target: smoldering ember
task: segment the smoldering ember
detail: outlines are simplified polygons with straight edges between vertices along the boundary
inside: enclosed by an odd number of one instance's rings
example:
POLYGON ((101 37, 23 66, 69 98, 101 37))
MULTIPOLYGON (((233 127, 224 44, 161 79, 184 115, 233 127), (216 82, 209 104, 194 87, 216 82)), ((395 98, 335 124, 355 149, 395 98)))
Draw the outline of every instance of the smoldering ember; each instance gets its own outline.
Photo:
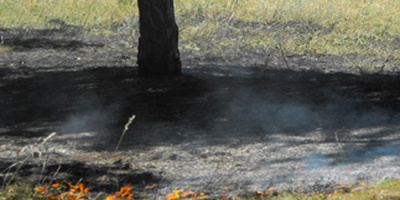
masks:
POLYGON ((334 55, 316 55, 309 57, 293 54, 286 54, 286 61, 290 66, 289 70, 281 57, 272 58, 267 62, 265 56, 243 50, 234 55, 216 57, 203 52, 182 52, 182 77, 137 78, 136 52, 114 47, 131 36, 119 35, 102 36, 90 35, 72 31, 42 30, 22 30, 0 29, 5 41, 13 50, 0 53, 0 182, 25 181, 52 182, 66 180, 85 183, 96 191, 111 192, 127 183, 133 185, 139 190, 149 184, 157 183, 157 193, 166 194, 175 189, 185 189, 212 194, 228 187, 228 194, 243 194, 274 187, 296 191, 329 191, 341 185, 352 184, 362 181, 370 183, 383 178, 400 178, 399 152, 400 130, 400 80, 395 68, 391 71, 361 73, 360 69, 350 68, 346 60, 334 55), (125 128, 127 129, 116 152, 115 150, 125 128), (128 120, 134 114, 136 118, 128 125, 128 120))

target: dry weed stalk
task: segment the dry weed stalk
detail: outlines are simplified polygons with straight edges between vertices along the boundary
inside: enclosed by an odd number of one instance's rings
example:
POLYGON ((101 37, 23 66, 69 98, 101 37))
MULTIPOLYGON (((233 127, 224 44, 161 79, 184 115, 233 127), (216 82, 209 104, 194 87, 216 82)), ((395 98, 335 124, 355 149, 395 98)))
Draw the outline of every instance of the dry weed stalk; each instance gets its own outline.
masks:
POLYGON ((125 134, 128 130, 131 123, 132 123, 136 116, 134 115, 131 116, 133 117, 130 117, 127 123, 126 123, 123 131, 116 147, 115 151, 118 151, 120 145, 125 134))
MULTIPOLYGON (((11 165, 1 172, 0 173, 9 173, 13 167, 14 168, 16 165, 17 167, 14 173, 7 183, 5 183, 7 179, 5 178, 2 185, 3 187, 8 185, 13 181, 15 177, 18 173, 21 168, 30 158, 34 157, 34 154, 37 153, 40 159, 42 154, 42 153, 40 149, 52 138, 56 135, 56 132, 53 132, 48 136, 38 145, 37 146, 33 145, 28 145, 24 147, 20 150, 18 154, 25 151, 25 150, 29 149, 30 154, 29 154, 21 161, 15 163, 11 165)), ((46 163, 43 164, 43 169, 46 165, 46 163)))
POLYGON ((279 40, 278 45, 279 49, 282 57, 284 61, 287 68, 287 69, 291 70, 291 68, 288 63, 286 57, 286 56, 283 49, 280 41, 279 40))
POLYGON ((337 132, 335 132, 335 139, 337 144, 340 148, 343 153, 344 151, 343 145, 339 142, 339 138, 337 132))

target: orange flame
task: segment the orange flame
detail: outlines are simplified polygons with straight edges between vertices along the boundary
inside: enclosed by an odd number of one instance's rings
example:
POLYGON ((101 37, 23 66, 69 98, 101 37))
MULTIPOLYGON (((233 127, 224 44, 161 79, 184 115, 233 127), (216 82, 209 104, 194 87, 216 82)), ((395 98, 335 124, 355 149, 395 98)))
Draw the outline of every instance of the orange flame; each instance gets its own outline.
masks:
MULTIPOLYGON (((264 192, 262 191, 257 191, 257 192, 256 196, 265 196, 277 189, 277 187, 270 187, 269 189, 264 192)), ((260 198, 262 197, 258 197, 260 198)))
POLYGON ((173 192, 169 194, 166 195, 166 198, 167 200, 176 199, 180 198, 180 194, 182 190, 173 190, 173 192))
POLYGON ((203 193, 201 193, 197 194, 199 193, 194 194, 192 198, 190 198, 190 200, 194 200, 193 199, 202 197, 206 198, 208 196, 204 194, 206 193, 201 192, 203 193))
POLYGON ((51 197, 49 198, 53 197, 52 192, 51 194, 49 188, 48 190, 48 185, 44 185, 40 187, 37 187, 33 190, 35 190, 35 196, 44 197, 51 197))
POLYGON ((232 198, 234 200, 240 200, 240 198, 238 198, 238 195, 233 195, 232 198))
POLYGON ((61 186, 62 184, 59 182, 52 184, 53 189, 54 188, 57 188, 61 186))
POLYGON ((194 195, 194 192, 191 191, 191 189, 189 189, 187 190, 180 195, 180 196, 184 198, 194 195))
POLYGON ((345 188, 353 188, 355 186, 351 185, 346 185, 345 188))
MULTIPOLYGON (((206 198, 208 196, 204 194, 206 193, 195 193, 189 189, 183 192, 181 191, 183 190, 173 190, 173 192, 169 194, 166 195, 166 199, 169 200, 183 198, 189 198, 190 196, 190 200, 191 200, 202 197, 202 198, 206 198)), ((221 198, 220 200, 222 200, 221 198)))
POLYGON ((154 189, 157 185, 156 183, 151 185, 146 185, 144 188, 144 190, 150 190, 154 189))
POLYGON ((120 191, 115 193, 116 194, 114 194, 107 196, 105 200, 114 200, 123 198, 127 200, 129 200, 133 198, 134 194, 135 193, 131 193, 129 192, 133 189, 132 188, 130 185, 126 185, 126 186, 120 188, 120 191))
POLYGON ((61 192, 61 189, 67 189, 67 185, 66 187, 63 182, 58 182, 51 185, 52 189, 47 185, 41 187, 35 188, 35 195, 39 197, 47 197, 53 199, 59 199, 76 200, 80 199, 88 195, 88 193, 91 188, 86 187, 81 183, 76 184, 78 185, 71 185, 71 181, 67 183, 70 185, 69 191, 63 192, 61 192), (51 192, 50 189, 53 191, 56 190, 56 194, 55 192, 51 192))
POLYGON ((264 193, 268 194, 277 189, 277 187, 271 187, 264 193))

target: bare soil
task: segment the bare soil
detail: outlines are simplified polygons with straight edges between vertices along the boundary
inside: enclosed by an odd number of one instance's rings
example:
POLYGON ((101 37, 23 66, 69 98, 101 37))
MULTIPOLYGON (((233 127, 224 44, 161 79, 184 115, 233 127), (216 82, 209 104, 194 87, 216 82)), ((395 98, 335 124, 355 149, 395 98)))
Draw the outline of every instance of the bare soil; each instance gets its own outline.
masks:
POLYGON ((396 71, 366 71, 351 68, 342 57, 331 55, 320 55, 308 56, 287 53, 284 57, 271 59, 266 56, 249 51, 238 52, 234 55, 213 55, 198 51, 182 52, 183 75, 178 77, 139 78, 137 74, 135 45, 137 40, 136 35, 88 35, 74 26, 62 29, 30 30, 0 29, 3 44, 13 49, 0 54, 0 181, 82 181, 96 192, 102 191, 113 192, 125 184, 133 184, 139 192, 147 184, 158 183, 157 193, 166 194, 175 189, 189 189, 219 196, 223 187, 228 186, 227 194, 245 194, 275 186, 281 189, 307 192, 327 191, 363 180, 371 183, 382 178, 400 178, 400 123, 400 79, 396 71), (125 125, 133 114, 136 118, 123 138, 119 151, 115 150, 125 125), (53 132, 57 132, 55 136, 44 140, 53 132))

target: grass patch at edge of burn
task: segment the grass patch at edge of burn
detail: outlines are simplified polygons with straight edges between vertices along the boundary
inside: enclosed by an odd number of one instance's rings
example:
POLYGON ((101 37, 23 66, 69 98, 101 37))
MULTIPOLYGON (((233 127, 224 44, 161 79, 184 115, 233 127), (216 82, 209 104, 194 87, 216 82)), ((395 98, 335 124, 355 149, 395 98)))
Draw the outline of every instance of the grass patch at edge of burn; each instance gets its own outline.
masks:
MULTIPOLYGON (((400 39, 400 13, 396 11, 400 5, 399 1, 386 0, 382 1, 359 1, 341 0, 301 1, 294 0, 282 1, 265 0, 259 1, 231 1, 209 0, 205 1, 185 0, 175 0, 177 22, 181 30, 180 48, 184 50, 205 52, 211 55, 221 56, 233 54, 244 49, 268 55, 272 49, 280 47, 287 52, 306 55, 329 54, 344 56, 350 63, 351 67, 382 68, 396 67, 400 62, 400 48, 397 44, 400 39)), ((0 8, 0 23, 1 27, 22 28, 52 28, 48 21, 52 19, 60 19, 68 24, 82 27, 92 33, 111 34, 118 32, 138 32, 138 14, 137 1, 119 0, 91 1, 73 0, 58 1, 18 0, 2 0, 0 8)))
POLYGON ((1 44, 0 45, 0 53, 9 51, 13 48, 7 47, 9 46, 5 46, 1 44))
POLYGON ((16 199, 14 200, 21 199, 33 199, 34 197, 34 190, 35 186, 33 184, 29 183, 14 183, 16 184, 11 184, 1 187, 0 194, 0 200, 9 200, 16 199))

